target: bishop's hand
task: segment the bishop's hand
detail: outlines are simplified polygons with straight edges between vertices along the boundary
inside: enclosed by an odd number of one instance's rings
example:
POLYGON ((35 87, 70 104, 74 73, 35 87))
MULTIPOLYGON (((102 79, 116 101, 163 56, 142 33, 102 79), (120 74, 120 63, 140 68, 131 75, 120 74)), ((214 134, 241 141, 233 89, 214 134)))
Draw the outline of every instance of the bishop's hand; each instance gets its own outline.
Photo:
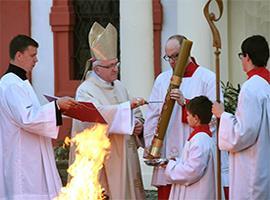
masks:
POLYGON ((140 97, 138 97, 133 99, 132 98, 130 105, 131 105, 131 109, 134 109, 145 104, 147 104, 147 101, 144 99, 140 97))

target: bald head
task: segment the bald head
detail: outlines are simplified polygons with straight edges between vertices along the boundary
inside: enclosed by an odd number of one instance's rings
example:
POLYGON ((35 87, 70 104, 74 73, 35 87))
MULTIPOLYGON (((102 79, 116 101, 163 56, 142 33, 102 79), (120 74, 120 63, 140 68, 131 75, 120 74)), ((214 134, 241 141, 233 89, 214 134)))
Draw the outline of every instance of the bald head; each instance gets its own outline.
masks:
POLYGON ((172 36, 171 36, 168 38, 167 43, 172 40, 175 40, 179 42, 177 43, 181 46, 183 42, 184 39, 188 40, 187 39, 185 36, 181 35, 174 35, 172 36))
POLYGON ((180 35, 172 35, 174 36, 169 37, 166 43, 165 50, 165 55, 168 59, 168 61, 173 69, 175 67, 179 52, 184 39, 188 39, 184 36, 180 35))

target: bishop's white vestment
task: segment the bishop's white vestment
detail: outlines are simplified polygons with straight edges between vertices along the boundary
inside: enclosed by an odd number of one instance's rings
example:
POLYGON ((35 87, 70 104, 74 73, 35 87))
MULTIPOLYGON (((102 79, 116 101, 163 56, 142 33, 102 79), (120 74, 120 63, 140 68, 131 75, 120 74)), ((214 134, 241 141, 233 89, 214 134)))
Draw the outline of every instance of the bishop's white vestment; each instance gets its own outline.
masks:
MULTIPOLYGON (((108 133, 107 132, 111 145, 109 159, 105 161, 104 166, 102 170, 101 183, 110 199, 116 200, 121 199, 143 199, 145 198, 137 149, 135 136, 132 134, 134 126, 134 121, 133 112, 130 107, 129 96, 126 89, 121 82, 117 80, 112 83, 105 82, 93 72, 88 72, 86 79, 78 88, 76 94, 76 100, 80 101, 93 102, 108 124, 109 128, 108 133)), ((73 137, 78 133, 85 129, 95 125, 95 123, 82 122, 77 120, 73 121, 72 135, 73 137)), ((142 120, 142 116, 138 109, 134 114, 140 120, 142 120)), ((74 149, 70 155, 70 161, 74 160, 74 149)))

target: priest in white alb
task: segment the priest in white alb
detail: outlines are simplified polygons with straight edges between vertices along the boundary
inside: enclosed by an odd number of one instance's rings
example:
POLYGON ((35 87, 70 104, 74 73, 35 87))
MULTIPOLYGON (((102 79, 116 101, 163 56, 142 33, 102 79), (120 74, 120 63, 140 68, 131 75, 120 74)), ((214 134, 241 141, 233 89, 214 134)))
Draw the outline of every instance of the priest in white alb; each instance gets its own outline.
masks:
POLYGON ((58 193, 62 185, 56 166, 51 140, 57 138, 59 129, 59 125, 61 125, 61 111, 65 112, 72 106, 78 105, 75 101, 70 98, 61 98, 56 101, 44 105, 40 105, 36 94, 27 76, 33 69, 37 61, 37 53, 38 43, 31 38, 25 35, 18 35, 11 40, 10 45, 10 62, 7 72, 1 77, 0 90, 0 199, 7 200, 49 200, 54 198, 58 193))
MULTIPOLYGON (((180 88, 177 88, 170 91, 170 98, 176 100, 168 126, 165 137, 162 149, 161 150, 161 157, 169 159, 172 158, 181 157, 183 149, 189 135, 192 130, 187 122, 185 105, 187 101, 197 96, 203 95, 208 97, 212 102, 215 98, 216 94, 215 74, 205 67, 198 65, 193 57, 189 57, 180 88)), ((156 79, 150 96, 148 101, 159 100, 164 101, 176 63, 183 40, 187 37, 180 35, 172 35, 167 41, 165 47, 165 53, 164 60, 168 62, 171 67, 171 69, 161 73, 156 79)), ((162 108, 162 104, 150 104, 147 108, 146 113, 146 117, 144 129, 144 136, 146 149, 150 147, 155 133, 157 129, 158 121, 162 108)), ((152 181, 152 185, 158 187, 158 199, 168 199, 170 194, 171 186, 172 182, 165 177, 165 169, 161 167, 155 167, 153 171, 152 181)), ((222 162, 223 186, 227 186, 227 177, 226 170, 227 166, 226 162, 227 158, 224 151, 222 162)), ((211 127, 213 134, 215 131, 215 126, 211 127)))

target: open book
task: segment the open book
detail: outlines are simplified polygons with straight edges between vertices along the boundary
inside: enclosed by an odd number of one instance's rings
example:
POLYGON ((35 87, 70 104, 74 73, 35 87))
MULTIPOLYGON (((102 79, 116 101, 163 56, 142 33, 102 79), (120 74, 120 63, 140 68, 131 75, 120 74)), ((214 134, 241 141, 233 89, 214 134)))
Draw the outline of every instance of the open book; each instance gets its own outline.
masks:
MULTIPOLYGON (((65 112, 65 115, 72 118, 85 122, 93 122, 107 124, 106 122, 100 113, 94 105, 93 103, 87 102, 79 102, 79 105, 77 105, 71 108, 65 112)), ((49 102, 57 100, 59 97, 52 96, 48 95, 44 95, 44 96, 49 102)))

